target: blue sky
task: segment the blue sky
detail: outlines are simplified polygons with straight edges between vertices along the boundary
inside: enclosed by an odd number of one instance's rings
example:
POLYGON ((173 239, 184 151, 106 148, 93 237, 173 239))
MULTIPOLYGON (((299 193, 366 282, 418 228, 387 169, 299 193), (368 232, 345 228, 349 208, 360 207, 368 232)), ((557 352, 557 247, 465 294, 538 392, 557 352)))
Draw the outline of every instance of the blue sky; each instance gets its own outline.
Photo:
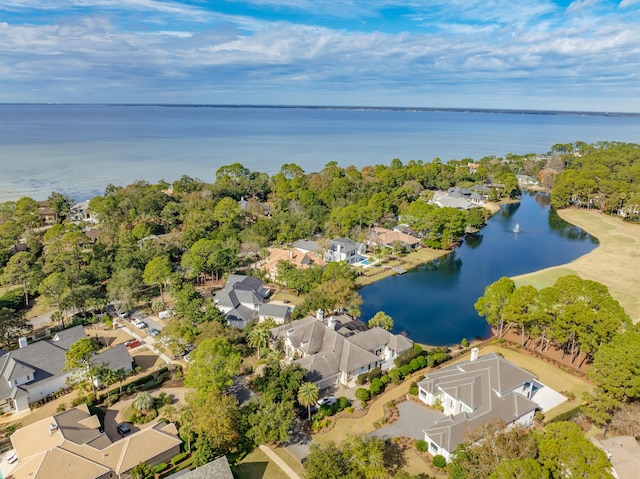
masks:
POLYGON ((640 112, 640 0, 586 0, 566 1, 534 0, 188 0, 1 0, 0 5, 0 102, 196 103, 395 106, 531 109, 640 112))

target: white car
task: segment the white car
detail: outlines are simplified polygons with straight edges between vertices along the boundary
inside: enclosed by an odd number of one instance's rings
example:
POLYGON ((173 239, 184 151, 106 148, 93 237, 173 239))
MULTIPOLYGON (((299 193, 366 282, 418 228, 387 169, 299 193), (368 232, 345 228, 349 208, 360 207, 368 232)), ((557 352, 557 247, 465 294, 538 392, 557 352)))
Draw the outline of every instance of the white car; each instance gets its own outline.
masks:
POLYGON ((147 326, 148 325, 144 322, 136 318, 131 321, 131 322, 133 325, 140 329, 145 329, 147 326))
POLYGON ((319 407, 326 405, 331 406, 335 405, 337 401, 335 397, 331 396, 329 396, 322 398, 318 399, 317 404, 318 408, 319 407))
POLYGON ((19 459, 17 454, 15 450, 14 450, 6 457, 6 461, 10 464, 16 463, 15 462, 19 459))

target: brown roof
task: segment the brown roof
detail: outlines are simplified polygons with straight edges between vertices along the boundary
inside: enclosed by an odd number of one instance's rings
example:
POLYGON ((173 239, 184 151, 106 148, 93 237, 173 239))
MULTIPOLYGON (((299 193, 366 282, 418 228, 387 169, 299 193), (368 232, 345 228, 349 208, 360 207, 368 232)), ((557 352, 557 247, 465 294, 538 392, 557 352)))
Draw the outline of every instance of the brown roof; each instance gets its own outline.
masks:
POLYGON ((262 269, 268 271, 275 271, 278 261, 286 261, 299 268, 308 268, 310 265, 315 264, 321 266, 325 266, 327 263, 312 252, 302 252, 296 249, 288 250, 277 248, 269 248, 269 256, 264 264, 263 263, 262 269))
POLYGON ((105 433, 100 431, 98 418, 90 414, 85 404, 17 430, 10 438, 20 459, 13 475, 17 479, 93 479, 111 471, 122 474, 141 462, 148 462, 178 447, 182 442, 177 436, 175 425, 159 422, 115 442, 111 441, 105 433))
POLYGON ((419 239, 409 234, 399 231, 395 231, 379 227, 375 227, 371 229, 370 236, 370 240, 382 245, 392 245, 396 241, 398 241, 413 246, 420 243, 419 239))

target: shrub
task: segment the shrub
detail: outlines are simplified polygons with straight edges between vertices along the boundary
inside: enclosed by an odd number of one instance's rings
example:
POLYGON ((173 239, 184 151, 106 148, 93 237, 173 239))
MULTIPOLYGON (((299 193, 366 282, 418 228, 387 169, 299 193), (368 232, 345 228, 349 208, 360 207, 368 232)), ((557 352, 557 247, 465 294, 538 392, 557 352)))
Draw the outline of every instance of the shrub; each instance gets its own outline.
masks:
POLYGON ((402 379, 402 375, 399 370, 399 369, 395 368, 389 370, 386 376, 390 378, 390 379, 394 384, 398 384, 402 379))
POLYGON ((410 365, 406 364, 406 365, 400 367, 399 370, 403 377, 405 377, 411 374, 412 370, 410 365))
POLYGON ((156 474, 157 474, 165 470, 168 466, 168 464, 163 462, 158 464, 152 468, 152 472, 156 474))
POLYGON ((358 385, 362 385, 366 383, 368 379, 368 373, 363 373, 357 376, 356 382, 358 385))
POLYGON ((66 411, 66 405, 65 403, 61 403, 57 406, 56 411, 58 413, 66 411))
POLYGON ((378 378, 376 378, 372 380, 369 390, 371 394, 371 396, 375 396, 379 394, 384 391, 385 384, 378 378))
POLYGON ((441 455, 437 454, 433 458, 432 464, 436 467, 441 469, 445 467, 447 463, 445 457, 441 455))
POLYGON ((422 355, 417 358, 419 369, 422 369, 426 367, 427 365, 427 358, 424 356, 422 355))
POLYGON ((468 341, 466 338, 463 338, 461 342, 461 346, 464 348, 468 347, 469 346, 469 342, 468 341))
POLYGON ((386 384, 390 382, 391 379, 387 373, 380 378, 381 382, 386 385, 386 384))
POLYGON ((419 394, 419 389, 416 382, 412 382, 409 389, 409 394, 416 396, 419 394))
POLYGON ((350 415, 353 414, 354 410, 355 409, 351 406, 349 406, 345 408, 345 412, 350 415))
POLYGON ((362 402, 363 406, 366 406, 366 402, 370 399, 371 395, 369 390, 364 388, 358 388, 355 393, 355 397, 358 399, 362 402))
POLYGON ((411 360, 409 364, 412 372, 414 372, 421 368, 420 367, 420 366, 417 358, 415 358, 411 360))
POLYGON ((345 397, 339 397, 338 399, 337 397, 337 402, 336 407, 337 405, 337 411, 341 411, 348 407, 350 403, 349 399, 345 397))
POLYGON ((426 452, 428 449, 428 443, 424 440, 417 440, 415 443, 415 445, 416 449, 420 452, 426 452))
POLYGON ((371 383, 374 379, 379 378, 382 376, 382 371, 380 367, 374 367, 368 374, 368 379, 371 383))
POLYGON ((188 455, 188 453, 184 452, 176 455, 171 458, 171 462, 174 466, 185 459, 188 455))

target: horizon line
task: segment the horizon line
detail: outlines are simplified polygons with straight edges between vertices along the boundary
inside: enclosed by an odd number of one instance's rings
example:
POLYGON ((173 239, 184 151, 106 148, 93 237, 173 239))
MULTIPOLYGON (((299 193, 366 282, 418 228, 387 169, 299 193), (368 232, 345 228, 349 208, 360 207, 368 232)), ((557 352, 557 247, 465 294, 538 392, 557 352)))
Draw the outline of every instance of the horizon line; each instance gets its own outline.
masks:
POLYGON ((474 108, 452 107, 421 107, 397 106, 333 105, 258 104, 224 103, 156 103, 86 102, 0 102, 0 106, 91 106, 158 107, 221 108, 257 108, 302 109, 352 110, 427 112, 453 112, 511 114, 581 115, 590 116, 617 116, 640 117, 640 112, 620 112, 598 111, 564 110, 511 109, 507 108, 474 108))

